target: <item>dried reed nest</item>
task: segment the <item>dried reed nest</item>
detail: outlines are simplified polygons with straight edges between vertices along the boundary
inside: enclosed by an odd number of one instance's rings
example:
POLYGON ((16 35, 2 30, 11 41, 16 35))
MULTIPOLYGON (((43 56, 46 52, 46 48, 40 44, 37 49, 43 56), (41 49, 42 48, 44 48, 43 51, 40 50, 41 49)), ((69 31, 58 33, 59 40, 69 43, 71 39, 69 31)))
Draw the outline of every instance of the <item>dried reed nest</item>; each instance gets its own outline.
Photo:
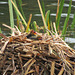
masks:
POLYGON ((46 34, 40 33, 38 33, 36 34, 43 38, 41 40, 35 39, 37 40, 27 38, 26 36, 29 34, 25 33, 21 33, 18 31, 16 32, 18 33, 13 36, 7 37, 1 34, 4 38, 0 40, 0 75, 65 75, 63 74, 68 75, 74 75, 75 73, 75 50, 69 47, 62 39, 62 38, 59 37, 61 36, 56 34, 56 33, 53 35, 48 35, 45 33, 46 34))

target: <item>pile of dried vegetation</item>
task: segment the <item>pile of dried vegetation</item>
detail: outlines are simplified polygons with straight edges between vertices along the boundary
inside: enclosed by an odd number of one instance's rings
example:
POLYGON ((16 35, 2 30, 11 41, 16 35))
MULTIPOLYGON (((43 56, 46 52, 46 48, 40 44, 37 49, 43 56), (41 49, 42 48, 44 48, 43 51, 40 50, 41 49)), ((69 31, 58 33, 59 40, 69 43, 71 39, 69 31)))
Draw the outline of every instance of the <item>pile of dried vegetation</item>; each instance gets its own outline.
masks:
POLYGON ((3 75, 65 75, 63 74, 68 75, 74 75, 75 73, 75 50, 68 46, 62 39, 62 38, 59 37, 61 36, 55 33, 51 34, 52 35, 47 35, 47 33, 43 34, 44 33, 38 33, 36 34, 42 38, 43 39, 36 39, 28 38, 26 37, 30 34, 24 33, 22 33, 18 31, 17 32, 15 31, 17 33, 13 36, 7 37, 2 34, 0 34, 3 38, 0 41, 0 75, 2 74, 3 75))

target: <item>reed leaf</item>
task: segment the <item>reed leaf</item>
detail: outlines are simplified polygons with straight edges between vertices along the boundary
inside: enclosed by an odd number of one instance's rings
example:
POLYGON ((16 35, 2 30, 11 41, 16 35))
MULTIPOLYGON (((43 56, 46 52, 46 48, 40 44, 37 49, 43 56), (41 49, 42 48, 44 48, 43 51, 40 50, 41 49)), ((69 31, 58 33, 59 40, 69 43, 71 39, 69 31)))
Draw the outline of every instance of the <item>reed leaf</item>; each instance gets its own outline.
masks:
MULTIPOLYGON (((66 34, 67 28, 67 23, 68 23, 71 11, 71 8, 72 0, 70 0, 68 11, 67 16, 65 20, 63 28, 62 35, 66 34)), ((66 37, 62 38, 65 39, 65 38, 66 37)))
POLYGON ((14 18, 13 13, 13 9, 11 1, 12 0, 8 0, 9 7, 10 17, 10 24, 13 29, 14 27, 14 18))
POLYGON ((45 18, 45 8, 44 1, 42 0, 42 8, 44 16, 45 18))
MULTIPOLYGON (((16 14, 17 20, 17 26, 19 29, 20 31, 20 24, 19 26, 20 19, 19 15, 16 9, 14 8, 16 14)), ((17 5, 16 0, 13 0, 16 6, 17 8, 17 5)))
MULTIPOLYGON (((1 28, 0 26, 0 33, 2 33, 1 28)), ((0 38, 1 40, 1 36, 0 38)))
POLYGON ((49 31, 50 29, 50 11, 49 9, 46 13, 45 18, 46 23, 48 26, 49 31))
POLYGON ((1 28, 0 26, 0 33, 2 33, 1 28))
MULTIPOLYGON (((41 5, 39 0, 37 0, 39 7, 42 17, 42 18, 44 25, 45 29, 48 29, 47 26, 44 15, 42 10, 41 5)), ((46 32, 49 34, 49 32, 47 30, 46 32)))
POLYGON ((63 9, 64 1, 65 0, 61 0, 59 8, 59 11, 57 16, 56 25, 56 26, 57 31, 59 26, 61 15, 63 9))
POLYGON ((59 10, 59 1, 61 0, 58 0, 57 10, 56 17, 56 21, 57 19, 57 18, 59 10))
POLYGON ((19 10, 21 13, 24 19, 26 19, 25 15, 22 8, 22 0, 17 0, 18 5, 19 9, 19 10))
POLYGON ((12 3, 14 7, 18 13, 24 23, 25 26, 27 26, 27 24, 25 20, 20 12, 13 1, 11 0, 12 3))
POLYGON ((45 18, 46 24, 48 24, 49 17, 50 13, 50 11, 49 9, 46 13, 45 18))
POLYGON ((74 29, 75 21, 75 12, 74 15, 72 23, 71 28, 72 29, 74 29))

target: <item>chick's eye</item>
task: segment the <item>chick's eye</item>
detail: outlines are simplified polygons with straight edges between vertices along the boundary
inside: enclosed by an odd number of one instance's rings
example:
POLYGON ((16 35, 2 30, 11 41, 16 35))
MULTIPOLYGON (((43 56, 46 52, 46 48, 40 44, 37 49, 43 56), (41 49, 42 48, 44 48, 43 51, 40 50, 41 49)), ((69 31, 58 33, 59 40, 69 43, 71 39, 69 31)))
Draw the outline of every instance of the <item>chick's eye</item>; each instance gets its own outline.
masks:
POLYGON ((31 32, 34 33, 33 29, 31 32))
POLYGON ((34 33, 36 33, 35 31, 34 33))

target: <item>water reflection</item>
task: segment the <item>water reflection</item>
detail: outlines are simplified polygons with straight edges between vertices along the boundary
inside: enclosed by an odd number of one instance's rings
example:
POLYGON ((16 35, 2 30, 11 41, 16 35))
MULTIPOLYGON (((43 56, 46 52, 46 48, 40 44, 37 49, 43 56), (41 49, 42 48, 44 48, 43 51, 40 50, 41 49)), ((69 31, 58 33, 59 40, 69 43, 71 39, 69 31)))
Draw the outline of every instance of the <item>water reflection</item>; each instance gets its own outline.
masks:
POLYGON ((71 0, 74 1, 75 1, 75 0, 71 0))
POLYGON ((0 4, 8 4, 8 2, 0 2, 0 4))
MULTIPOLYGON (((62 12, 61 17, 67 17, 67 13, 63 13, 62 12)), ((74 16, 74 14, 70 14, 70 18, 73 18, 74 16)), ((51 16, 56 16, 56 14, 51 14, 51 16)))
POLYGON ((4 15, 4 13, 0 13, 0 15, 4 15))
MULTIPOLYGON (((50 5, 54 6, 57 6, 57 3, 52 3, 49 5, 45 5, 48 6, 52 6, 50 5)), ((69 4, 64 3, 64 7, 69 7, 69 4)), ((75 6, 73 5, 70 6, 75 8, 75 6)))
POLYGON ((75 38, 66 37, 65 40, 66 42, 71 43, 75 43, 75 38))
MULTIPOLYGON (((62 12, 61 17, 67 17, 67 13, 63 13, 62 12)), ((70 18, 73 18, 74 16, 74 14, 70 14, 70 18)), ((53 13, 49 15, 54 16, 56 17, 56 14, 53 13)), ((41 14, 36 14, 33 16, 41 16, 41 14)))

